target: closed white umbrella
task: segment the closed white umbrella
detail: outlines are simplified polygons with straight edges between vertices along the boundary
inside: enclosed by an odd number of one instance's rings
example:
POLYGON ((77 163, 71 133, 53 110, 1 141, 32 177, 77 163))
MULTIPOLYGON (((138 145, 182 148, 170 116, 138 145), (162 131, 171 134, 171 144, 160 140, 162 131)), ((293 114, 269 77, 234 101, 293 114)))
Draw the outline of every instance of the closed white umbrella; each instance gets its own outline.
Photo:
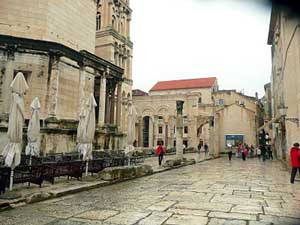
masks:
POLYGON ((25 151, 26 155, 30 155, 30 160, 29 164, 31 165, 31 157, 33 156, 37 156, 37 158, 40 154, 39 141, 38 143, 40 132, 40 118, 39 111, 41 106, 40 105, 39 99, 36 97, 35 97, 30 106, 31 108, 31 117, 29 122, 27 134, 28 140, 28 144, 26 147, 25 151))
MULTIPOLYGON (((133 104, 132 105, 132 100, 129 100, 128 105, 128 117, 127 142, 128 145, 127 146, 125 149, 125 153, 126 155, 130 155, 134 150, 133 142, 135 141, 135 125, 137 117, 137 113, 135 108, 133 104)), ((130 165, 130 157, 129 160, 128 164, 130 165)))
POLYGON ((26 81, 22 73, 20 71, 12 82, 10 86, 12 90, 12 99, 9 117, 8 130, 7 134, 9 139, 9 143, 5 146, 3 151, 3 155, 5 159, 5 165, 11 168, 10 186, 10 190, 12 190, 14 168, 20 164, 22 145, 23 126, 24 122, 24 102, 23 97, 25 93, 28 88, 26 81))
POLYGON ((81 154, 82 156, 85 148, 86 148, 86 144, 84 143, 86 139, 86 124, 86 109, 87 108, 83 107, 79 116, 79 121, 77 131, 77 149, 79 153, 79 157, 81 154))
POLYGON ((77 139, 79 143, 78 145, 78 149, 81 153, 83 156, 83 160, 86 161, 86 169, 85 173, 87 177, 88 169, 88 161, 93 159, 92 158, 92 143, 94 139, 96 122, 95 119, 95 108, 97 104, 94 97, 92 93, 91 93, 87 101, 86 105, 81 114, 81 116, 78 127, 77 139))

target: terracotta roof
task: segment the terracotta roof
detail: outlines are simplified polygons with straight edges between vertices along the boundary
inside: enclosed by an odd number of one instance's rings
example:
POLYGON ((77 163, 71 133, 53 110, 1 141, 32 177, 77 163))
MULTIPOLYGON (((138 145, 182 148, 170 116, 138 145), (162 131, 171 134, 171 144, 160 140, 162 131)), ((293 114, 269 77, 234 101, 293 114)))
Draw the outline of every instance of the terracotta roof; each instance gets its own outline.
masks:
POLYGON ((173 90, 176 89, 185 89, 204 88, 208 88, 213 86, 216 80, 216 77, 209 77, 207 78, 188 79, 182 80, 178 80, 164 81, 160 81, 155 84, 150 90, 151 91, 173 90))

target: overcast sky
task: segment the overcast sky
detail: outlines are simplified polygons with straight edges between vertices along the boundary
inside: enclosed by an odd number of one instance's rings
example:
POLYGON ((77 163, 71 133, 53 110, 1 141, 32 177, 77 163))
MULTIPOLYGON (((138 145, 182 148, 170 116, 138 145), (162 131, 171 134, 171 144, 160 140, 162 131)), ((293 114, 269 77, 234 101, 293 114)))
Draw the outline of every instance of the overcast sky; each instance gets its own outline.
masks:
POLYGON ((133 57, 133 87, 147 91, 158 81, 207 77, 217 76, 220 89, 235 89, 239 91, 243 90, 245 94, 254 96, 257 91, 262 98, 264 84, 269 82, 271 73, 271 55, 270 48, 267 44, 268 29, 271 10, 269 4, 262 4, 263 0, 143 0, 131 0, 131 6, 133 13, 131 28, 131 38, 134 44, 133 57))

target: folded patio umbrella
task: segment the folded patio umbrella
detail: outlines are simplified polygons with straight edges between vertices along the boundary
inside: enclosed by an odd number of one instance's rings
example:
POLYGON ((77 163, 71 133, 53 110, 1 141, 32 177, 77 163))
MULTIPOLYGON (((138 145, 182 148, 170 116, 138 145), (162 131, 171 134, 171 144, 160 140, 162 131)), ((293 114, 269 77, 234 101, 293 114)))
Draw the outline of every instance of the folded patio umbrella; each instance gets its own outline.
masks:
POLYGON ((31 108, 31 117, 29 122, 27 134, 28 140, 28 144, 26 147, 25 151, 26 155, 30 155, 30 163, 29 163, 31 166, 31 157, 33 156, 37 156, 37 158, 40 154, 39 143, 38 141, 40 133, 40 118, 39 111, 41 106, 40 105, 39 99, 36 97, 35 97, 30 106, 31 108))
POLYGON ((24 122, 24 102, 23 97, 25 93, 28 88, 26 81, 22 73, 20 71, 16 76, 12 82, 10 86, 12 91, 12 98, 9 116, 8 130, 7 135, 10 142, 5 146, 3 151, 3 155, 5 159, 5 165, 11 168, 10 186, 10 190, 12 190, 13 180, 13 176, 14 168, 20 164, 22 145, 23 126, 24 122))

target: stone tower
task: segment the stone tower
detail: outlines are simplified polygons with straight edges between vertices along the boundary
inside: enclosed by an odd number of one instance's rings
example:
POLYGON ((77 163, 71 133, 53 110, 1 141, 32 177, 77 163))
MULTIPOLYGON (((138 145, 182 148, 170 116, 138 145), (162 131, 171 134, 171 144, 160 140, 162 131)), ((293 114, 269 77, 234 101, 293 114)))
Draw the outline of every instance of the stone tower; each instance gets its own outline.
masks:
POLYGON ((119 132, 126 133, 127 127, 127 105, 128 99, 132 97, 132 52, 133 44, 130 39, 130 24, 132 11, 129 6, 129 0, 98 0, 98 5, 96 17, 96 39, 95 54, 100 57, 124 69, 123 82, 120 82, 115 92, 115 98, 121 98, 121 101, 115 100, 117 102, 121 102, 120 110, 116 110, 116 120, 119 132))

